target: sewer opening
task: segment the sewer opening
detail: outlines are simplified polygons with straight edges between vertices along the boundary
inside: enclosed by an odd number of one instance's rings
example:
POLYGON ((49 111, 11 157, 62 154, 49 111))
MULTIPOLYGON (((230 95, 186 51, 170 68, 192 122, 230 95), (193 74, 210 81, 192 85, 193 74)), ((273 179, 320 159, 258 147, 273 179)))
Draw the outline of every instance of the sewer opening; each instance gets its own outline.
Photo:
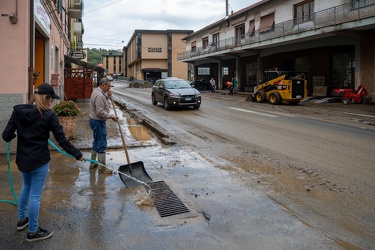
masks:
POLYGON ((170 188, 163 180, 158 182, 152 182, 147 184, 151 187, 151 192, 153 199, 154 205, 156 209, 161 217, 166 217, 186 213, 190 212, 189 210, 183 203, 170 188))

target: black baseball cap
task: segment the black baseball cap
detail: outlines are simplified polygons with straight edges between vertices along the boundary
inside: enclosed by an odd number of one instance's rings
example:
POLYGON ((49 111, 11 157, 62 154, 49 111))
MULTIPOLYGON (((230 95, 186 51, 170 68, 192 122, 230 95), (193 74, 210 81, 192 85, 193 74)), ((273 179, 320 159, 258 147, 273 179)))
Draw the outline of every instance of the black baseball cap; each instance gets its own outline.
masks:
POLYGON ((38 87, 34 92, 34 93, 39 94, 44 94, 49 95, 53 98, 56 99, 60 99, 60 97, 59 96, 55 94, 53 87, 49 84, 48 83, 44 83, 39 86, 38 87))

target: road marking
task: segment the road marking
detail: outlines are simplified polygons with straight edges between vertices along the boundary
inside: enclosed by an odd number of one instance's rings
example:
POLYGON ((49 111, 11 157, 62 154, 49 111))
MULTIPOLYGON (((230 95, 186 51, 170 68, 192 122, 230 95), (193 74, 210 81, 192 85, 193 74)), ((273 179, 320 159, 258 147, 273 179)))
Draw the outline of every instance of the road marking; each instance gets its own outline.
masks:
POLYGON ((258 112, 249 110, 242 109, 233 107, 228 107, 229 109, 245 112, 254 114, 270 117, 279 117, 279 116, 268 114, 258 112))
POLYGON ((351 113, 349 112, 345 112, 343 113, 353 115, 366 117, 375 118, 375 116, 362 114, 351 113))

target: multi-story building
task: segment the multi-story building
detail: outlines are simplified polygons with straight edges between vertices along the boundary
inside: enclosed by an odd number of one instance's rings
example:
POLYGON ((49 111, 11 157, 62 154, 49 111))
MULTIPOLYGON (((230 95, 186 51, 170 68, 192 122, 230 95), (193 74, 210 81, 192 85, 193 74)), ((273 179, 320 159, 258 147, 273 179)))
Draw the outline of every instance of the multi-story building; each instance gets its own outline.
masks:
POLYGON ((363 83, 375 101, 375 0, 264 0, 233 13, 185 37, 187 50, 177 55, 179 61, 194 64, 194 78, 208 80, 212 77, 218 80, 219 88, 224 88, 222 83, 235 76, 239 82, 239 90, 252 92, 262 78, 263 70, 275 68, 306 74, 310 95, 331 95, 334 88, 356 88, 363 83))
POLYGON ((117 52, 110 52, 107 54, 103 54, 102 57, 103 68, 105 69, 106 73, 107 74, 111 75, 115 74, 119 74, 123 73, 124 68, 123 65, 123 56, 121 52, 115 53, 117 52))
MULTIPOLYGON (((64 96, 63 91, 65 59, 65 55, 70 55, 72 48, 77 49, 82 41, 82 0, 32 0, 28 1, 10 0, 5 1, 0 1, 0 42, 1 46, 0 49, 1 55, 0 60, 2 77, 6 80, 2 85, 0 96, 0 114, 2 118, 0 121, 0 130, 5 129, 6 123, 12 112, 14 105, 28 102, 35 89, 41 84, 46 82, 52 84, 57 95, 64 96)), ((0 143, 0 153, 4 153, 6 149, 6 143, 0 143)))
POLYGON ((151 82, 154 82, 158 79, 170 76, 188 79, 188 68, 187 64, 177 61, 177 54, 185 51, 186 47, 185 43, 182 40, 182 38, 192 33, 192 30, 135 30, 128 44, 124 49, 124 58, 125 70, 124 75, 151 82))

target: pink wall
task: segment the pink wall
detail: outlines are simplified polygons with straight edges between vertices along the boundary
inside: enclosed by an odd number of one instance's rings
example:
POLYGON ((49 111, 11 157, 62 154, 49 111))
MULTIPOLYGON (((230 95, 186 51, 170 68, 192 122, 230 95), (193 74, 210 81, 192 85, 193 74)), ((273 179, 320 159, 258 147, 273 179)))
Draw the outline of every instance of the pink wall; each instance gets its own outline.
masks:
MULTIPOLYGON (((16 24, 11 23, 8 16, 0 16, 0 45, 1 43, 0 52, 1 55, 0 60, 0 70, 2 79, 7 81, 1 84, 2 88, 1 93, 25 93, 25 98, 28 91, 28 71, 29 45, 29 1, 18 1, 18 19, 16 24)), ((12 1, 0 1, 0 15, 6 14, 13 15, 16 11, 16 0, 12 1)))

